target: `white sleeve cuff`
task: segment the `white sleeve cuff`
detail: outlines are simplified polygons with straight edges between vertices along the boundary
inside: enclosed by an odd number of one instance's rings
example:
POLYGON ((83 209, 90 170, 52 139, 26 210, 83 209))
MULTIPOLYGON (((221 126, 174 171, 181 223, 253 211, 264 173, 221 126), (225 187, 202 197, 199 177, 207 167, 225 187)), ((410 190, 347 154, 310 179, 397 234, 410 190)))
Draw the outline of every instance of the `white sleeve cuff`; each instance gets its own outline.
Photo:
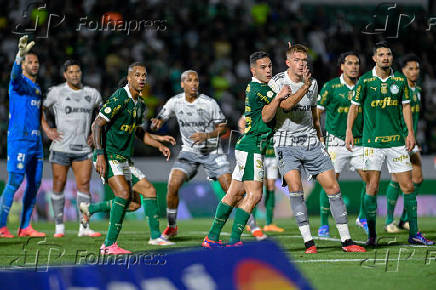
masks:
POLYGON ((410 100, 405 100, 401 102, 403 103, 401 104, 406 104, 410 103, 410 100))
POLYGON ((110 122, 110 119, 105 116, 105 115, 100 112, 99 111, 99 116, 106 120, 108 122, 110 122))
POLYGON ((356 102, 352 100, 351 99, 351 104, 355 105, 360 106, 360 103, 356 102))
POLYGON ((325 110, 324 106, 318 105, 317 104, 317 108, 323 111, 325 110))

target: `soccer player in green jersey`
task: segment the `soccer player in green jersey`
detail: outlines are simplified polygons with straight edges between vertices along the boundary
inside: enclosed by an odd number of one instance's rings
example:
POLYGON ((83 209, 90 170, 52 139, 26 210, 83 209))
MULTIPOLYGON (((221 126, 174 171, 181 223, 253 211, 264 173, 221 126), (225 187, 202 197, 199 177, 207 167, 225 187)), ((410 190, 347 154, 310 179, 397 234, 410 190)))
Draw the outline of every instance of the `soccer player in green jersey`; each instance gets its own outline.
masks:
MULTIPOLYGON (((265 174, 266 182, 264 182, 265 192, 265 196, 264 200, 266 212, 266 223, 263 229, 264 231, 277 232, 282 232, 285 230, 272 223, 275 201, 275 182, 278 178, 278 161, 276 157, 274 152, 274 148, 272 142, 270 142, 265 152, 264 161, 264 170, 265 174)), ((259 226, 257 226, 255 218, 256 213, 257 209, 255 207, 248 222, 247 228, 257 240, 262 240, 268 237, 263 233, 259 226)), ((245 129, 245 116, 241 116, 238 122, 239 132, 244 135, 245 129)))
POLYGON ((101 109, 99 114, 94 123, 93 130, 93 139, 95 146, 95 164, 96 170, 100 175, 104 181, 108 183, 115 195, 110 211, 110 217, 109 228, 104 242, 100 249, 102 254, 123 254, 130 253, 130 251, 120 248, 116 242, 121 229, 123 220, 129 203, 132 197, 131 183, 130 159, 133 149, 135 135, 147 144, 157 148, 167 157, 170 153, 168 148, 155 140, 139 126, 136 126, 141 123, 145 107, 139 98, 139 94, 144 88, 147 74, 145 65, 141 63, 133 63, 129 68, 127 80, 128 84, 124 87, 117 90, 108 100, 101 109))
POLYGON ((410 227, 408 242, 413 244, 431 245, 435 243, 427 239, 418 231, 416 194, 412 181, 412 167, 408 152, 414 148, 415 140, 410 103, 410 94, 406 79, 399 73, 394 73, 392 69, 393 55, 388 42, 378 42, 373 51, 373 60, 376 65, 372 70, 362 75, 357 84, 348 115, 347 121, 346 144, 347 148, 351 151, 354 142, 353 127, 360 105, 363 109, 364 123, 363 135, 364 155, 364 168, 367 172, 368 178, 364 200, 364 208, 369 232, 367 246, 377 246, 376 233, 376 216, 377 202, 376 197, 379 187, 380 175, 383 162, 387 158, 387 166, 390 173, 395 175, 401 189, 404 194, 406 211, 408 215, 410 227), (404 138, 403 118, 409 134, 404 138))
MULTIPOLYGON (((419 77, 420 69, 420 63, 418 57, 414 54, 408 54, 399 59, 400 66, 405 77, 406 77, 411 96, 410 101, 414 131, 416 136, 417 128, 421 106, 421 88, 416 83, 419 77)), ((398 197, 400 193, 400 187, 394 174, 388 186, 386 194, 387 196, 387 215, 385 225, 385 230, 389 233, 398 233, 402 229, 409 230, 410 228, 407 215, 407 212, 404 207, 398 226, 394 223, 393 214, 398 197)), ((422 173, 422 162, 419 147, 415 145, 414 149, 409 152, 410 158, 412 165, 412 181, 415 187, 415 193, 417 194, 420 186, 423 180, 422 173)))
MULTIPOLYGON (((359 75, 359 68, 360 62, 358 54, 352 51, 348 51, 340 55, 338 63, 342 72, 340 76, 328 81, 323 87, 320 93, 317 106, 319 115, 326 111, 326 119, 325 124, 327 135, 325 139, 326 148, 329 154, 336 172, 336 177, 338 180, 341 173, 348 164, 351 170, 356 170, 363 181, 361 196, 362 201, 360 207, 359 216, 355 223, 367 232, 367 224, 363 208, 363 199, 365 192, 366 175, 363 169, 363 149, 361 140, 363 128, 362 112, 361 107, 358 113, 356 124, 353 129, 354 143, 354 147, 352 152, 348 151, 345 146, 346 124, 347 115, 353 94, 359 75)), ((329 237, 329 231, 328 218, 330 210, 330 203, 323 188, 320 193, 320 209, 321 225, 318 231, 318 236, 323 237, 329 237)))
POLYGON ((266 123, 262 115, 263 110, 269 110, 269 114, 274 114, 281 102, 288 96, 289 88, 286 86, 276 95, 268 85, 272 75, 272 64, 268 54, 264 52, 254 52, 250 57, 250 70, 253 76, 251 81, 246 88, 245 111, 246 128, 244 136, 238 142, 235 149, 236 165, 232 175, 232 182, 226 194, 218 204, 212 226, 208 234, 204 239, 202 246, 208 248, 221 246, 219 236, 222 229, 231 213, 233 208, 237 206, 229 246, 241 246, 240 237, 246 225, 252 210, 261 199, 264 174, 263 158, 267 146, 272 135, 272 129, 270 125, 266 123))

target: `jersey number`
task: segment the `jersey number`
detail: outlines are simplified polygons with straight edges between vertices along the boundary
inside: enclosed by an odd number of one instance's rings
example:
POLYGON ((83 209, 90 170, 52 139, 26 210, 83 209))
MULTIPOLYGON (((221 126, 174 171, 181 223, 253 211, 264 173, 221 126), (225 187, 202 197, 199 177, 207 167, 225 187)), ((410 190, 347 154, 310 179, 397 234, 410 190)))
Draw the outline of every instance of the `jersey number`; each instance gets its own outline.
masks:
POLYGON ((25 160, 25 154, 23 153, 18 153, 17 160, 17 161, 22 162, 26 161, 25 160))

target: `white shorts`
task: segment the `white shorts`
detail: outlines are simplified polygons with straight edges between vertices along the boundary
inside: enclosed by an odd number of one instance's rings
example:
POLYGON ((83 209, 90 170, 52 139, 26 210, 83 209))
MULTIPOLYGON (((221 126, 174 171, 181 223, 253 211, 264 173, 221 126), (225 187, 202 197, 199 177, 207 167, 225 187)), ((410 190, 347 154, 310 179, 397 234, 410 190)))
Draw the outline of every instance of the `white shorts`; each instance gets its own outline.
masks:
POLYGON ((278 179, 278 159, 275 157, 264 157, 264 165, 265 175, 266 179, 278 179))
MULTIPOLYGON (((122 175, 124 176, 126 180, 130 181, 132 179, 129 162, 127 161, 122 161, 108 159, 106 163, 107 165, 106 172, 106 176, 101 176, 101 179, 104 185, 107 181, 107 180, 116 175, 122 175)), ((95 168, 96 163, 97 162, 93 162, 95 168)))
POLYGON ((263 182, 264 178, 264 170, 263 157, 261 154, 248 152, 245 151, 235 150, 235 154, 236 164, 235 168, 232 174, 232 179, 240 181, 256 181, 263 182))
POLYGON ((351 171, 359 170, 363 169, 364 166, 363 151, 364 153, 363 146, 353 146, 352 152, 348 151, 345 145, 345 141, 338 138, 331 134, 329 134, 326 141, 327 145, 327 150, 329 154, 333 164, 336 173, 341 173, 347 165, 351 171))
POLYGON ((380 148, 364 147, 364 170, 370 170, 381 171, 382 165, 386 157, 387 162, 387 166, 389 173, 398 173, 410 171, 412 170, 412 165, 410 161, 410 157, 408 152, 404 146, 396 146, 398 147, 384 148, 380 148))

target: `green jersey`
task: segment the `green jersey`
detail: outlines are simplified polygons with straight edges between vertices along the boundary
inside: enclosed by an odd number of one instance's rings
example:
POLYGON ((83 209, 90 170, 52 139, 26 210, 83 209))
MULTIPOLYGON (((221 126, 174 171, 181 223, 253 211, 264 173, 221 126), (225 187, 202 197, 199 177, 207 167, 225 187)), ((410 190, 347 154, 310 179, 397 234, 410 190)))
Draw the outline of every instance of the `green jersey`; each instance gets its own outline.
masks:
MULTIPOLYGON (((411 98, 410 103, 412 115, 413 126, 414 132, 416 137, 419 119, 421 108, 421 94, 422 88, 418 86, 416 86, 412 88, 409 86, 411 98)), ((407 136, 408 132, 406 125, 404 123, 405 131, 405 136, 407 136)))
POLYGON ((244 115, 246 124, 244 135, 238 142, 236 146, 237 150, 245 151, 255 153, 264 154, 272 136, 272 128, 262 120, 262 110, 265 105, 269 104, 276 95, 268 85, 267 83, 262 83, 256 79, 254 77, 246 88, 245 109, 244 115))
POLYGON ((403 134, 404 130, 402 110, 402 105, 406 103, 410 103, 410 93, 406 79, 399 72, 393 73, 384 80, 377 76, 375 69, 368 72, 361 76, 355 89, 355 93, 352 99, 353 104, 362 106, 364 119, 363 142, 364 146, 379 148, 389 148, 399 146, 403 146, 405 142, 403 134))
POLYGON ((275 152, 274 147, 272 143, 274 142, 270 141, 269 144, 266 149, 265 153, 265 157, 275 157, 275 152))
POLYGON ((145 106, 142 100, 139 97, 136 101, 132 98, 127 85, 126 87, 118 89, 108 100, 101 109, 99 115, 104 118, 107 122, 104 138, 104 142, 105 150, 107 155, 117 157, 117 159, 130 159, 133 152, 133 148, 135 136, 136 127, 142 123, 143 115, 145 111, 145 106))
MULTIPOLYGON (((343 140, 345 140, 347 125, 347 116, 353 95, 355 86, 351 87, 346 84, 343 78, 343 74, 339 77, 335 78, 324 84, 319 97, 317 107, 326 112, 326 116, 325 127, 327 132, 343 140)), ((359 107, 358 115, 354 123, 353 129, 354 145, 361 145, 362 141, 363 127, 363 119, 362 108, 359 107)))

